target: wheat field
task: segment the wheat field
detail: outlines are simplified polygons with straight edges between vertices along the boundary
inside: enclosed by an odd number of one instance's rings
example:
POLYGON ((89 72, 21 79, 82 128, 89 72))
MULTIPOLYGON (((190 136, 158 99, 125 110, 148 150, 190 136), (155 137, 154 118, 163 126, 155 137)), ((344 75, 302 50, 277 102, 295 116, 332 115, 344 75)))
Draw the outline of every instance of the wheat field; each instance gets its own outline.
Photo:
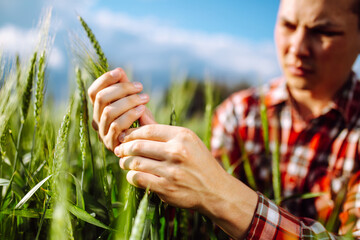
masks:
MULTIPOLYGON (((54 38, 49 32, 51 21, 50 9, 40 20, 38 44, 29 59, 22 59, 16 56, 5 57, 0 50, 0 72, 1 82, 0 97, 0 175, 0 239, 160 239, 227 239, 226 235, 207 218, 194 211, 172 207, 160 201, 156 194, 133 187, 125 179, 126 174, 118 165, 118 160, 113 153, 106 149, 91 126, 92 109, 87 98, 87 88, 99 76, 111 69, 98 41, 85 20, 79 17, 83 32, 71 35, 72 48, 74 67, 71 80, 77 88, 70 90, 69 99, 59 105, 46 98, 47 64, 54 38)), ((221 101, 219 90, 209 78, 202 83, 181 79, 172 83, 162 103, 154 101, 149 107, 159 123, 183 126, 190 128, 210 147, 211 128, 211 117, 215 107, 221 101), (204 104, 198 112, 191 109, 192 104, 200 95, 204 104)), ((230 165, 226 156, 223 157, 223 165, 232 175, 236 167, 243 165, 249 185, 256 190, 256 184, 244 150, 242 162, 236 165, 230 165)), ((278 203, 282 202, 280 186, 278 150, 273 155, 273 170, 274 201, 278 203)), ((264 106, 261 111, 264 130, 265 142, 268 146, 266 111, 264 106)), ((309 198, 317 196, 306 194, 298 197, 309 198)), ((132 126, 137 128, 137 122, 132 126)), ((334 228, 335 223, 328 228, 334 228)))

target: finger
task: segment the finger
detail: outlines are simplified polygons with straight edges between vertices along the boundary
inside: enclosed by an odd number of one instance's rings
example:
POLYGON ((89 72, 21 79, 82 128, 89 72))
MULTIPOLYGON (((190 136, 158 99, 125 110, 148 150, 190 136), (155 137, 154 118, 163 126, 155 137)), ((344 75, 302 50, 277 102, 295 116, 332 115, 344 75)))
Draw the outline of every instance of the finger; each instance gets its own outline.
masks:
POLYGON ((120 133, 121 133, 125 130, 130 128, 130 127, 133 123, 135 121, 142 115, 145 109, 145 105, 140 105, 135 108, 131 109, 125 113, 123 114, 111 123, 108 131, 106 135, 103 136, 103 141, 107 147, 111 150, 115 150, 113 149, 120 144, 119 137, 120 133))
POLYGON ((114 84, 98 92, 96 95, 94 103, 94 109, 93 118, 94 120, 99 122, 104 108, 109 104, 117 100, 133 94, 141 92, 142 88, 142 84, 137 82, 133 83, 125 82, 127 83, 120 83, 114 84))
POLYGON ((139 121, 141 126, 146 125, 153 124, 157 124, 157 123, 154 119, 153 115, 152 114, 148 108, 146 108, 144 114, 140 117, 139 121))
POLYGON ((130 170, 127 174, 126 178, 129 183, 137 187, 139 187, 145 189, 149 188, 150 191, 158 192, 159 190, 160 181, 161 183, 161 178, 157 176, 153 175, 149 173, 142 172, 133 170, 130 170))
POLYGON ((187 129, 179 127, 166 125, 158 124, 149 124, 136 129, 131 129, 127 130, 125 135, 123 137, 122 141, 125 142, 131 141, 137 139, 148 139, 150 140, 164 142, 168 141, 181 132, 187 132, 187 129))
POLYGON ((146 94, 135 94, 118 100, 112 103, 105 107, 100 118, 99 127, 99 131, 102 135, 106 135, 108 131, 110 125, 114 120, 122 115, 126 112, 142 104, 146 104, 149 100, 149 96, 146 94))
POLYGON ((129 81, 123 69, 119 68, 117 68, 104 74, 94 81, 88 90, 88 95, 90 99, 92 104, 94 103, 95 99, 96 96, 99 91, 109 86, 118 82, 129 82, 129 81))
POLYGON ((136 156, 130 156, 126 157, 120 158, 119 163, 120 167, 125 170, 132 170, 144 172, 152 174, 160 177, 165 177, 168 175, 164 165, 166 163, 155 160, 147 158, 136 156))
POLYGON ((120 144, 119 146, 115 148, 115 153, 118 157, 135 156, 139 156, 149 158, 156 160, 163 161, 169 159, 171 159, 171 153, 167 151, 167 144, 163 142, 152 141, 146 140, 136 140, 132 141, 120 144))
POLYGON ((92 122, 92 126, 96 132, 97 130, 98 132, 98 125, 93 119, 92 122))

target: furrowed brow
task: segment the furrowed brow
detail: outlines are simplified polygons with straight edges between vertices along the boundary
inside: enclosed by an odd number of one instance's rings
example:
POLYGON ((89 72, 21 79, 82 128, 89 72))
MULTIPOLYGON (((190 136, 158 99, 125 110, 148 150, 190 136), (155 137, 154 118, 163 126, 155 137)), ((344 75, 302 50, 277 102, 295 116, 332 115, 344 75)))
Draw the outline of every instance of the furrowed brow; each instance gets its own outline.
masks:
POLYGON ((295 22, 289 19, 284 16, 280 17, 280 22, 290 24, 295 24, 295 22))
POLYGON ((308 26, 310 28, 317 28, 315 29, 322 28, 340 28, 341 26, 331 21, 327 20, 319 20, 321 21, 316 21, 315 23, 308 26))

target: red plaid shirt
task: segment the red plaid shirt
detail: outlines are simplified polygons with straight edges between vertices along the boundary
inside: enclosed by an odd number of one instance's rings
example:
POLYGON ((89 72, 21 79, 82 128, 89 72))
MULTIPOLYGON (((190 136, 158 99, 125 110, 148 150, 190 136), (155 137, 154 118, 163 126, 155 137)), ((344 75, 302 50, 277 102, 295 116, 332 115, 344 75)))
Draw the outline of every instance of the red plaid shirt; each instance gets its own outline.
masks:
MULTIPOLYGON (((341 89, 333 100, 319 117, 306 122, 301 118, 293 105, 283 78, 277 79, 264 87, 241 91, 232 95, 219 106, 214 114, 211 146, 213 154, 218 158, 227 153, 232 164, 236 164, 241 160, 240 143, 244 147, 258 188, 259 201, 246 239, 333 239, 349 233, 354 237, 360 237, 360 164, 359 153, 360 125, 360 83, 354 74, 341 89), (284 201, 278 206, 269 199, 273 196, 272 189, 271 155, 265 153, 264 139, 260 113, 260 96, 263 96, 268 121, 270 153, 274 151, 276 139, 280 144, 280 166, 282 198, 294 196, 298 194, 324 192, 316 198, 305 199, 300 197, 284 201), (332 226, 333 232, 326 230, 332 226)), ((241 163, 234 173, 243 181, 247 182, 241 163)))

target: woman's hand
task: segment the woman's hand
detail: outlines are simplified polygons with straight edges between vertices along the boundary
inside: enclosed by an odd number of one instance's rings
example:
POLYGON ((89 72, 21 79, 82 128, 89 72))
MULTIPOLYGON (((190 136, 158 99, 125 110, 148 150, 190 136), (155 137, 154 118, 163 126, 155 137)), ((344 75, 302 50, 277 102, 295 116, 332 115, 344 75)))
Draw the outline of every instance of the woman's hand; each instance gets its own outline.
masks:
POLYGON ((113 150, 120 143, 118 139, 119 134, 120 134, 131 126, 133 122, 139 119, 141 125, 156 123, 153 118, 149 110, 144 106, 149 100, 149 96, 146 94, 139 94, 143 88, 141 84, 136 82, 130 83, 124 71, 120 67, 104 74, 96 80, 94 82, 89 88, 88 93, 90 100, 94 107, 92 124, 107 148, 113 150))
POLYGON ((257 194, 248 188, 242 183, 225 172, 195 133, 185 128, 156 124, 143 126, 137 129, 129 129, 120 136, 122 144, 115 148, 115 153, 120 159, 120 167, 129 171, 126 178, 131 184, 143 188, 147 188, 156 193, 164 201, 174 206, 194 209, 208 216, 233 237, 237 238, 245 233, 251 221, 257 201, 257 194))

